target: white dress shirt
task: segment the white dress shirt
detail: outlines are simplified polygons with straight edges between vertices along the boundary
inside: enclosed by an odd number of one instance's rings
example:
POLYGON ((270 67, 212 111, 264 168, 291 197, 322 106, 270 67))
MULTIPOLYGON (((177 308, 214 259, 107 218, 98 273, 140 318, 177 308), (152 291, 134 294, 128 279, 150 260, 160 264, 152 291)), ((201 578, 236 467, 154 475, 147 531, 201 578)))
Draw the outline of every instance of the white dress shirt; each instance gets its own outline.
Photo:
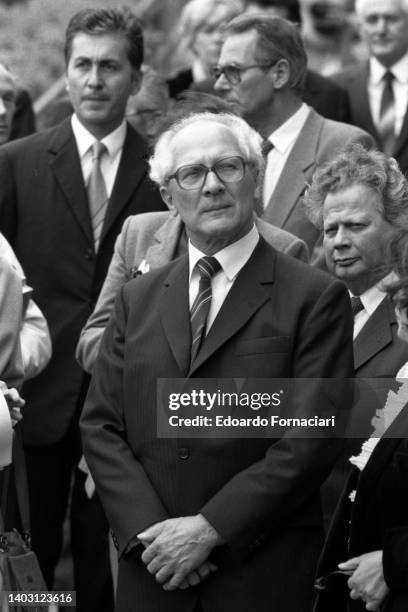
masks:
POLYGON ((310 108, 303 102, 301 107, 284 123, 277 129, 268 136, 268 140, 272 143, 274 147, 269 153, 267 158, 263 190, 263 200, 264 208, 266 207, 275 189, 280 177, 282 171, 286 163, 294 145, 310 113, 310 108))
MULTIPOLYGON (((367 322, 368 320, 386 296, 385 288, 389 280, 392 280, 394 277, 391 273, 375 285, 367 290, 359 296, 364 308, 359 312, 358 312, 354 318, 354 322, 353 339, 355 339, 358 334, 367 322)), ((350 292, 349 292, 350 296, 354 295, 350 292)))
POLYGON ((368 93, 370 108, 374 124, 378 127, 380 114, 381 101, 383 92, 384 84, 383 78, 385 73, 389 70, 395 77, 392 83, 395 101, 395 134, 398 135, 401 130, 408 103, 408 52, 396 63, 391 67, 388 70, 373 57, 370 58, 370 69, 368 85, 368 93))
MULTIPOLYGON (((108 197, 110 197, 112 192, 121 157, 127 129, 127 125, 125 119, 118 127, 100 141, 107 147, 108 154, 102 155, 100 163, 101 171, 104 179, 108 197)), ((76 142, 82 169, 84 184, 87 186, 93 165, 91 148, 96 139, 80 122, 74 113, 71 120, 72 128, 76 142)))
MULTIPOLYGON (((212 278, 212 296, 210 308, 207 321, 206 334, 214 321, 223 303, 239 272, 247 262, 252 254, 259 240, 259 234, 257 229, 254 224, 252 229, 242 238, 214 254, 221 266, 221 270, 212 278)), ((190 310, 198 293, 199 285, 200 273, 195 267, 199 259, 206 255, 199 250, 189 241, 188 247, 189 257, 189 294, 190 310)))

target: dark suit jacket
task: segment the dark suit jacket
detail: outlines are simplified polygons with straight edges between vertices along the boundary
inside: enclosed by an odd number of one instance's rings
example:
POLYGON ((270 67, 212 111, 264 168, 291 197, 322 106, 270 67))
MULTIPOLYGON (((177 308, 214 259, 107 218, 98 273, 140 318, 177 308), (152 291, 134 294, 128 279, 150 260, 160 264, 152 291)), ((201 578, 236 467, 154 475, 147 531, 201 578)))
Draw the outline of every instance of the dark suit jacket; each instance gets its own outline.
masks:
MULTIPOLYGON (((330 79, 326 78, 311 70, 307 70, 302 97, 303 101, 314 108, 318 113, 329 119, 350 123, 350 112, 348 95, 346 90, 330 79)), ((214 80, 210 78, 198 83, 193 83, 193 76, 191 68, 180 72, 173 77, 167 80, 170 96, 175 97, 187 89, 208 93, 217 94, 214 88, 214 80)))
POLYGON ((341 149, 352 143, 359 143, 368 147, 374 144, 370 135, 354 126, 326 119, 312 109, 292 149, 269 202, 265 209, 263 219, 302 238, 308 246, 311 257, 311 263, 315 263, 318 254, 314 248, 321 233, 307 218, 301 203, 304 192, 318 166, 329 161, 338 154, 341 149))
MULTIPOLYGON (((406 612, 408 605, 407 571, 408 567, 408 490, 407 486, 408 472, 408 406, 405 406, 374 450, 365 468, 360 475, 357 468, 352 469, 332 523, 319 563, 317 576, 324 576, 336 569, 339 562, 375 550, 383 550, 383 561, 384 577, 391 591, 383 612, 406 612), (357 494, 350 513, 349 492, 357 487, 357 494), (349 530, 348 523, 351 517, 351 525, 349 530), (350 541, 347 547, 348 536, 350 541)), ((349 600, 350 609, 354 612, 364 612, 365 606, 361 601, 353 602, 349 598, 345 577, 333 579, 329 588, 318 597, 313 612, 345 612, 345 601, 349 600)))
POLYGON ((408 344, 398 338, 397 332, 398 328, 394 308, 390 299, 385 297, 356 337, 354 341, 354 353, 355 375, 360 378, 395 378, 398 371, 408 360, 408 344))
POLYGON ((25 271, 29 284, 33 287, 36 300, 48 321, 53 343, 53 356, 49 365, 40 375, 25 385, 23 395, 27 401, 23 430, 29 444, 49 444, 57 441, 63 436, 71 422, 84 380, 82 371, 75 360, 75 347, 81 330, 91 312, 105 277, 112 254, 115 240, 126 217, 131 214, 166 208, 157 191, 146 179, 146 143, 129 125, 114 187, 106 215, 99 251, 95 254, 87 198, 74 136, 69 119, 56 127, 1 147, 0 156, 0 228, 13 247, 25 271))
MULTIPOLYGON (((158 378, 201 378, 242 377, 256 389, 258 378, 294 377, 305 378, 351 377, 353 371, 349 299, 340 282, 274 249, 261 240, 226 297, 191 370, 187 256, 131 281, 119 291, 114 314, 104 337, 81 422, 84 449, 121 555, 135 535, 152 523, 174 516, 185 516, 201 512, 228 544, 216 550, 213 557, 219 571, 198 588, 166 593, 155 582, 138 558, 130 554, 120 560, 117 611, 133 610, 131 602, 138 602, 138 612, 191 612, 198 598, 206 612, 309 611, 312 586, 310 580, 320 543, 321 517, 317 493, 340 447, 331 440, 291 438, 271 439, 164 439, 156 436, 156 384, 158 378)), ((292 409, 297 402, 310 414, 314 414, 317 406, 332 413, 344 392, 336 383, 329 408, 326 394, 317 399, 305 388, 290 405, 292 409)))
MULTIPOLYGON (((367 84, 369 76, 369 62, 364 62, 348 68, 332 77, 336 82, 347 90, 350 101, 351 122, 355 125, 360 127, 372 135, 380 148, 380 139, 372 118, 368 95, 367 84)), ((402 171, 406 174, 408 170, 408 110, 405 115, 401 131, 396 141, 394 150, 392 156, 396 158, 400 166, 402 171)))

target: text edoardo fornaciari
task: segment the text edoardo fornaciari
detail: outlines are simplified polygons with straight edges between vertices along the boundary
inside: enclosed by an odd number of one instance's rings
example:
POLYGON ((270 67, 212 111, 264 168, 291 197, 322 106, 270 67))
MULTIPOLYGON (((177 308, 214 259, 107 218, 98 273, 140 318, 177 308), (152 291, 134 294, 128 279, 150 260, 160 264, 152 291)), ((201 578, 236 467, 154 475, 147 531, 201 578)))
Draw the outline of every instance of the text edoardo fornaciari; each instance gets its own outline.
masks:
POLYGON ((259 415, 243 418, 233 417, 230 415, 218 415, 214 417, 199 415, 192 417, 181 417, 177 415, 171 415, 169 418, 169 425, 173 427, 261 427, 294 428, 335 428, 335 415, 325 418, 314 416, 307 418, 285 418, 278 415, 271 415, 268 417, 262 417, 259 415))

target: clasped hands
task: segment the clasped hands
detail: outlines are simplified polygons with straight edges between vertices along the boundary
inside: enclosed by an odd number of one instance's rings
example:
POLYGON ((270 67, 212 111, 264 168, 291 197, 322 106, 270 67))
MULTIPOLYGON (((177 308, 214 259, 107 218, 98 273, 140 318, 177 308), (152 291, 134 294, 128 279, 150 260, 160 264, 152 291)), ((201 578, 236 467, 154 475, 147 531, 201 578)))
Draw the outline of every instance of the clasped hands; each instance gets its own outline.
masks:
POLYGON ((137 535, 138 539, 146 547, 141 557, 149 572, 155 576, 156 581, 163 585, 163 589, 169 591, 179 588, 184 589, 198 584, 212 573, 217 570, 216 566, 207 559, 214 546, 223 543, 218 533, 202 515, 198 515, 168 519, 154 524, 137 535))
POLYGON ((339 564, 339 568, 343 571, 352 573, 347 583, 350 589, 350 597, 355 600, 360 598, 365 602, 365 606, 368 611, 378 611, 389 591, 389 589, 384 578, 382 560, 383 552, 380 550, 364 554, 339 564))

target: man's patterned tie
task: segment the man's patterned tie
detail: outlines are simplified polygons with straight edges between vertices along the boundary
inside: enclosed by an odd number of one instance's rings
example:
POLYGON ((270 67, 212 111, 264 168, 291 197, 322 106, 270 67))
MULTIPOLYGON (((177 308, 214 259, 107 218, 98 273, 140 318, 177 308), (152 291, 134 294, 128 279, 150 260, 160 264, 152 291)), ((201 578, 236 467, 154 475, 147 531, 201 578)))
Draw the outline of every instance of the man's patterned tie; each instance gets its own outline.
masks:
POLYGON ((209 311, 212 297, 211 278, 221 269, 221 265, 215 257, 205 256, 196 263, 196 267, 200 273, 199 288, 198 293, 191 308, 190 317, 192 337, 191 354, 191 363, 193 363, 199 351, 202 341, 205 336, 206 326, 209 311))
POLYGON ((108 151, 105 145, 97 140, 92 146, 92 154, 93 164, 87 187, 88 200, 94 238, 95 252, 98 250, 102 230, 109 199, 108 198, 105 182, 101 171, 100 162, 103 155, 108 151))
POLYGON ((353 316, 354 318, 362 309, 363 311, 364 307, 360 298, 361 297, 356 296, 352 296, 351 299, 351 304, 353 316))

